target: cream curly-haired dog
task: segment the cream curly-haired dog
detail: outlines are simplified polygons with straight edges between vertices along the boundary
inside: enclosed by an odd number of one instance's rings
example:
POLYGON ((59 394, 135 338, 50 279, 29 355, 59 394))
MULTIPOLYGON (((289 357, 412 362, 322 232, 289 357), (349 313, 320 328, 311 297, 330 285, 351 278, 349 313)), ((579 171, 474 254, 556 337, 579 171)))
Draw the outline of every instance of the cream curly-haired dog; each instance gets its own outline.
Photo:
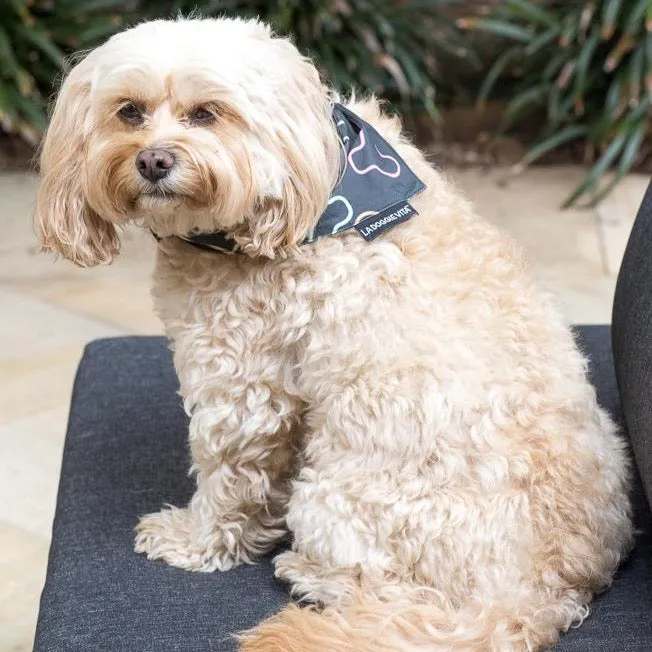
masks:
POLYGON ((292 584, 294 593, 326 608, 291 607, 242 637, 242 648, 250 652, 368 652, 432 650, 535 650, 555 643, 559 632, 584 619, 593 593, 607 586, 631 542, 627 460, 622 443, 586 379, 586 363, 553 303, 531 283, 519 247, 477 216, 473 209, 400 133, 399 120, 382 115, 375 100, 350 103, 347 108, 374 127, 427 187, 411 200, 418 214, 367 242, 355 228, 307 242, 341 175, 341 142, 333 117, 334 95, 321 84, 315 68, 289 43, 256 21, 194 19, 146 23, 117 35, 76 64, 63 84, 43 148, 37 223, 42 244, 83 266, 110 262, 119 250, 117 226, 137 220, 160 237, 153 295, 171 345, 190 424, 190 443, 198 487, 189 505, 144 516, 137 527, 136 550, 184 569, 222 572, 271 550, 289 529, 293 548, 275 558, 276 575, 292 584), (213 232, 225 233, 240 249, 235 255, 202 250, 183 238, 213 232))

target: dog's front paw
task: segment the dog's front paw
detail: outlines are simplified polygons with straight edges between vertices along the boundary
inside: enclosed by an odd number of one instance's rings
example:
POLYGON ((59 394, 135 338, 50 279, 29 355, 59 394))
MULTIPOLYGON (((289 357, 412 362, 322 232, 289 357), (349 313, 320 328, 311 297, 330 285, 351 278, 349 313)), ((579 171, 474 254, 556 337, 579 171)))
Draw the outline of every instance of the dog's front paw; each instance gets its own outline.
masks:
POLYGON ((225 547, 223 533, 218 528, 207 531, 199 526, 190 510, 171 507, 142 517, 136 528, 135 552, 146 554, 149 559, 161 560, 173 566, 187 570, 206 572, 229 570, 243 561, 225 547))

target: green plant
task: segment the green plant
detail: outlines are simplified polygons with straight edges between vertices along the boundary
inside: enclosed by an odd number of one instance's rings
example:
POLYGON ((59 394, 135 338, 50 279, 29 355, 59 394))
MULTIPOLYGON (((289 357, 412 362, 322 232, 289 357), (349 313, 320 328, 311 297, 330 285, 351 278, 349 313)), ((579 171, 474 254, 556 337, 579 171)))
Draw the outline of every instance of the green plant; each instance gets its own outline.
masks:
POLYGON ((49 80, 59 72, 63 59, 63 54, 57 43, 52 40, 38 14, 24 0, 0 0, 0 15, 2 19, 0 26, 0 125, 5 131, 18 133, 28 141, 35 142, 45 123, 44 107, 45 103, 43 89, 49 85, 49 80))
POLYGON ((438 55, 462 56, 474 61, 473 53, 466 47, 463 35, 448 14, 441 12, 445 6, 458 4, 460 0, 214 0, 201 2, 190 0, 143 0, 138 12, 147 17, 166 16, 193 11, 203 16, 224 15, 259 16, 274 27, 278 34, 291 35, 299 48, 312 56, 323 73, 342 91, 353 87, 401 102, 404 110, 423 108, 435 116, 435 86, 441 79, 438 63, 438 55))
POLYGON ((83 3, 73 0, 0 0, 0 118, 0 126, 5 132, 16 133, 32 144, 36 143, 46 124, 47 101, 62 68, 65 53, 87 46, 118 29, 121 19, 117 10, 126 6, 125 0, 89 0, 83 3))
POLYGON ((45 125, 47 100, 60 73, 64 54, 93 46, 128 24, 144 19, 194 14, 204 16, 228 15, 257 16, 270 23, 278 33, 292 36, 300 49, 312 56, 324 74, 342 91, 354 87, 365 92, 372 92, 401 104, 404 110, 424 109, 435 116, 435 84, 441 80, 438 56, 465 57, 477 64, 477 60, 465 45, 463 35, 448 14, 441 13, 444 7, 457 4, 460 0, 86 0, 0 0, 0 15, 3 19, 0 28, 0 126, 6 131, 18 133, 31 142, 36 142, 45 125))
POLYGON ((585 141, 587 156, 595 162, 584 181, 567 199, 564 206, 570 206, 588 194, 590 206, 599 203, 634 165, 651 134, 652 92, 652 0, 607 0, 530 2, 526 0, 505 0, 492 9, 486 17, 457 21, 461 28, 483 30, 513 42, 489 69, 479 94, 480 106, 486 101, 499 80, 509 75, 516 79, 515 93, 506 107, 502 129, 507 130, 528 114, 544 109, 546 117, 537 141, 528 152, 518 169, 533 162, 552 150, 575 141, 585 141), (615 172, 608 183, 601 183, 606 172, 614 166, 615 172))

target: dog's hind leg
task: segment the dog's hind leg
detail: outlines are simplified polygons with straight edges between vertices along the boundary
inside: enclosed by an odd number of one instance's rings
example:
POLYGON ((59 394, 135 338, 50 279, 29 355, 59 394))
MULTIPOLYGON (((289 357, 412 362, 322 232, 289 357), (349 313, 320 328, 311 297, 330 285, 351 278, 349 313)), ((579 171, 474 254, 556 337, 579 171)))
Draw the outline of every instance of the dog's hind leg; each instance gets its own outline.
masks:
POLYGON ((309 602, 327 605, 352 603, 359 589, 360 571, 354 567, 347 568, 329 567, 320 560, 310 558, 294 551, 288 550, 279 555, 274 559, 276 577, 290 584, 293 595, 297 598, 309 602))

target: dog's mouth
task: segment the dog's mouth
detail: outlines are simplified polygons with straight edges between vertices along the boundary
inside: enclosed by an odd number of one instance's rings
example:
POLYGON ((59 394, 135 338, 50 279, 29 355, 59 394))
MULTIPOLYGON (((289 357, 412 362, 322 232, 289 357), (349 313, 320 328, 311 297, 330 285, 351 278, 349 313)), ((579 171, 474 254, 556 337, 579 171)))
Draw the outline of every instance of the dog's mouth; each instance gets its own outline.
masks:
POLYGON ((183 195, 168 188, 156 186, 152 186, 141 191, 136 200, 138 203, 142 203, 150 206, 177 202, 183 199, 183 195))
POLYGON ((163 188, 158 186, 154 186, 151 188, 149 188, 141 192, 141 197, 146 197, 162 199, 173 199, 179 197, 179 194, 169 189, 163 188))

